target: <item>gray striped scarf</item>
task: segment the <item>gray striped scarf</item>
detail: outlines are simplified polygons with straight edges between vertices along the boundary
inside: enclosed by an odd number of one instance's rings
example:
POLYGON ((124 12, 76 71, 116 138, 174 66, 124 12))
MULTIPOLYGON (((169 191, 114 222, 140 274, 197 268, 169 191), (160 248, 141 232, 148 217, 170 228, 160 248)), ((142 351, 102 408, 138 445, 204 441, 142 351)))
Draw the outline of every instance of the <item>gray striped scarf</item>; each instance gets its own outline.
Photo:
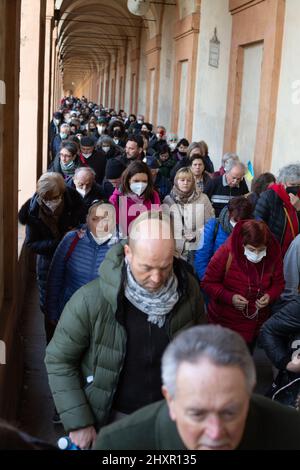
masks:
POLYGON ((125 286, 125 297, 137 308, 148 316, 148 321, 154 324, 157 324, 159 328, 163 327, 166 319, 166 315, 171 311, 179 299, 178 286, 178 282, 177 278, 173 272, 164 286, 158 292, 150 292, 138 284, 131 273, 130 266, 126 259, 125 260, 127 267, 125 286))

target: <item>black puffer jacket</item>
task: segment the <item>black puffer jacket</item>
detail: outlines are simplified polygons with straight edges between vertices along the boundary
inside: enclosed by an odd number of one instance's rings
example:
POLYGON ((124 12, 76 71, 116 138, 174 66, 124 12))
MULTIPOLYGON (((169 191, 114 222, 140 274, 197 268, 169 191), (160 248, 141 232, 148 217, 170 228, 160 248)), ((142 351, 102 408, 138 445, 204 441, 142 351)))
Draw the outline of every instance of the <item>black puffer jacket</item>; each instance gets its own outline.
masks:
POLYGON ((26 234, 25 243, 34 253, 38 254, 37 267, 37 274, 39 287, 41 311, 44 310, 46 284, 49 267, 56 248, 66 232, 79 225, 83 217, 84 208, 82 199, 78 192, 70 188, 66 188, 64 195, 64 209, 58 221, 58 226, 60 234, 59 238, 54 238, 53 234, 50 229, 39 216, 40 206, 38 202, 38 195, 36 194, 21 207, 19 214, 19 222, 26 226, 26 234))
POLYGON ((24 204, 20 210, 19 215, 19 221, 24 225, 26 225, 26 237, 25 242, 28 247, 32 249, 35 253, 43 255, 52 256, 60 240, 65 234, 69 230, 76 227, 80 224, 82 216, 83 206, 82 198, 76 190, 66 187, 66 190, 64 194, 64 209, 58 221, 58 225, 61 236, 59 240, 54 239, 51 231, 47 225, 43 222, 39 216, 39 212, 40 206, 38 202, 38 195, 35 193, 33 197, 24 204))
MULTIPOLYGON (((282 246, 287 222, 286 215, 285 215, 283 202, 277 194, 276 192, 271 189, 268 189, 260 195, 255 208, 254 215, 255 219, 263 220, 266 223, 273 234, 277 239, 282 246)), ((299 218, 299 212, 298 214, 298 220, 299 218)))
MULTIPOLYGON (((95 200, 105 200, 107 199, 103 190, 101 186, 94 182, 91 189, 82 199, 84 206, 84 217, 82 221, 84 224, 86 216, 90 207, 95 200)), ((76 187, 73 180, 73 177, 69 177, 66 181, 66 185, 76 191, 76 187)))
POLYGON ((259 337, 259 342, 262 346, 271 362, 279 369, 285 369, 287 364, 292 358, 293 351, 291 348, 291 343, 295 338, 295 337, 300 335, 300 295, 296 295, 289 303, 282 303, 282 307, 265 322, 261 329, 259 337))

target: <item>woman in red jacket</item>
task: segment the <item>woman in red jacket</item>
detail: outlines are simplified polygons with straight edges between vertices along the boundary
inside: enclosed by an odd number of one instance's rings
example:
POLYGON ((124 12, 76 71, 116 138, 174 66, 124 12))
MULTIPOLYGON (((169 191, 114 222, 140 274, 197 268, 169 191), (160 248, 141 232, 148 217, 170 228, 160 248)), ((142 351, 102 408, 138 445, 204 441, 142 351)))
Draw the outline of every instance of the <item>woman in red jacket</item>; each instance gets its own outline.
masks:
POLYGON ((270 313, 270 304, 278 299, 284 288, 283 266, 280 246, 264 222, 253 220, 244 220, 237 223, 231 235, 223 245, 215 253, 208 266, 201 285, 211 298, 208 308, 208 318, 210 323, 220 324, 237 332, 245 339, 250 350, 253 351, 260 328, 270 313))

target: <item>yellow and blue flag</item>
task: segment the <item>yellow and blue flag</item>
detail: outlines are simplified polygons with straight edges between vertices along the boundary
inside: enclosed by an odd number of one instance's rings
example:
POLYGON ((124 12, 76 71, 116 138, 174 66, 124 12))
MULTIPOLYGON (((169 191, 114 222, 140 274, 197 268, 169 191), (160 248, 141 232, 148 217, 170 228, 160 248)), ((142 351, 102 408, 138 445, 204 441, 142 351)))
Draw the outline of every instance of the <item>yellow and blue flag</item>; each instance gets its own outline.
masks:
POLYGON ((254 169, 252 164, 251 161, 248 161, 247 166, 247 170, 245 176, 245 177, 250 183, 253 180, 254 176, 254 169))

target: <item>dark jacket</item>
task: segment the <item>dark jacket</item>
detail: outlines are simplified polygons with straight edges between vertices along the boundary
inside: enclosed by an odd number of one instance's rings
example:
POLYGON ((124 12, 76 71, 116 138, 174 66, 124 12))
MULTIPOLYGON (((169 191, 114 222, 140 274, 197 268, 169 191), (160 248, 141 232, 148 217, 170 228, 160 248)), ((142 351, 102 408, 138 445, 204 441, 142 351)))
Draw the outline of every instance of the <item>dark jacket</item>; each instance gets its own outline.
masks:
MULTIPOLYGON (((59 132, 60 124, 57 126, 54 122, 53 120, 52 120, 49 126, 48 136, 49 150, 51 153, 52 149, 52 144, 55 137, 59 132)), ((55 155, 52 155, 52 157, 53 159, 55 155)))
POLYGON ((282 303, 282 307, 267 320, 262 327, 259 337, 259 341, 273 365, 274 365, 279 369, 285 369, 287 364, 292 360, 292 351, 290 344, 296 335, 300 335, 300 295, 297 295, 290 301, 286 303, 282 303))
POLYGON ((62 141, 62 139, 59 133, 55 135, 52 141, 51 146, 52 158, 54 158, 56 156, 60 149, 62 141))
POLYGON ((83 208, 81 196, 76 191, 71 188, 66 188, 64 195, 64 209, 59 218, 58 225, 60 233, 60 238, 54 240, 52 233, 49 228, 41 219, 39 215, 40 206, 38 202, 38 195, 35 193, 33 197, 24 204, 20 210, 19 215, 19 221, 24 225, 26 225, 26 233, 25 244, 36 253, 41 255, 52 256, 58 244, 67 231, 78 226, 80 223, 83 208))
POLYGON ((221 211, 228 203, 230 199, 237 196, 241 196, 250 192, 244 179, 240 182, 239 187, 231 187, 227 185, 224 185, 224 181, 225 175, 215 178, 211 178, 207 183, 204 188, 204 193, 208 196, 211 201, 214 208, 216 217, 218 217, 221 211))
POLYGON ((233 306, 232 299, 235 294, 241 295, 249 301, 248 308, 248 315, 254 314, 256 309, 255 304, 258 296, 269 294, 271 303, 278 299, 284 288, 283 265, 279 244, 271 233, 267 246, 267 253, 265 258, 256 264, 249 262, 244 254, 242 235, 242 228, 244 221, 240 221, 235 227, 231 235, 213 256, 208 265, 201 284, 204 290, 210 297, 208 308, 208 316, 210 323, 218 324, 238 332, 248 344, 258 336, 260 328, 270 315, 270 305, 258 311, 258 315, 253 319, 246 318, 245 314, 233 306))
MULTIPOLYGON (((102 429, 97 439, 94 449, 99 450, 187 450, 177 430, 176 423, 170 419, 168 407, 165 401, 160 401, 141 409, 127 417, 102 429)), ((300 450, 300 415, 298 411, 274 402, 267 398, 257 395, 252 395, 243 436, 237 450, 300 450)))
MULTIPOLYGON (((63 312, 52 340, 47 349, 45 361, 49 377, 49 381, 55 403, 66 431, 77 429, 92 425, 101 426, 107 422, 125 359, 127 336, 122 320, 123 291, 124 243, 119 243, 109 251, 99 270, 100 278, 95 280, 79 289, 68 302, 63 312), (92 377, 92 382, 87 382, 87 377, 92 377)), ((174 271, 180 278, 181 293, 180 298, 170 314, 165 326, 168 336, 172 339, 177 332, 203 321, 203 303, 197 279, 187 270, 185 262, 174 259, 174 271)))
POLYGON ((162 161, 159 157, 159 154, 155 153, 154 156, 158 161, 160 166, 159 169, 159 173, 160 173, 165 177, 171 180, 170 175, 173 168, 176 164, 176 160, 174 159, 172 155, 166 161, 162 161))
MULTIPOLYGON (((84 224, 90 205, 96 200, 104 200, 108 199, 106 198, 101 186, 99 184, 95 183, 94 183, 91 189, 88 194, 87 194, 82 198, 81 194, 80 196, 84 205, 84 209, 82 215, 83 218, 82 221, 84 224)), ((73 180, 73 177, 69 177, 66 181, 66 185, 76 191, 76 187, 73 180)))
POLYGON ((124 149, 119 145, 112 146, 114 145, 112 145, 107 153, 103 151, 101 147, 99 147, 97 151, 99 155, 100 157, 100 155, 107 160, 118 157, 124 155, 124 149))
POLYGON ((184 167, 189 167, 190 165, 190 159, 187 157, 183 157, 182 159, 178 161, 172 169, 170 173, 170 179, 173 183, 178 170, 184 167))
POLYGON ((106 156, 101 152, 94 151, 92 155, 87 159, 81 155, 80 154, 79 162, 80 166, 89 166, 95 171, 96 175, 96 182, 100 185, 101 185, 105 175, 106 162, 107 162, 106 156))
MULTIPOLYGON (((69 178, 71 176, 64 173, 61 167, 59 154, 57 154, 49 166, 48 171, 60 173, 64 178, 65 179, 69 178)), ((73 170, 75 174, 76 167, 77 168, 80 166, 78 157, 76 157, 74 161, 75 163, 74 170, 73 170)))
POLYGON ((37 194, 36 194, 21 207, 19 214, 19 221, 26 226, 26 234, 25 243, 34 253, 38 254, 37 267, 37 272, 40 295, 40 305, 43 313, 45 309, 45 294, 47 277, 52 257, 60 241, 67 231, 75 228, 81 223, 83 207, 81 197, 77 192, 70 188, 66 188, 64 195, 64 209, 58 220, 59 237, 55 239, 50 229, 39 216, 40 207, 37 194))
MULTIPOLYGON (((286 227, 287 223, 287 218, 285 214, 283 201, 281 199, 275 191, 271 189, 268 189, 260 195, 256 205, 254 213, 254 217, 259 220, 263 220, 269 227, 271 231, 282 246, 286 227)), ((298 220, 300 216, 298 211, 298 220)))
MULTIPOLYGON (((163 139, 159 139, 159 141, 156 137, 156 140, 153 144, 151 141, 151 148, 152 148, 156 151, 154 152, 160 153, 163 146, 164 147, 167 143, 167 141, 163 139)), ((149 143, 150 145, 150 142, 149 143)))
POLYGON ((101 186, 101 189, 103 193, 105 199, 107 200, 111 197, 114 192, 115 188, 112 183, 105 178, 104 178, 103 182, 101 186))
POLYGON ((172 185, 169 179, 165 177, 160 173, 158 171, 154 184, 154 188, 158 193, 160 197, 160 200, 163 201, 166 196, 171 192, 172 186, 172 185))
POLYGON ((117 159, 121 161, 124 165, 127 168, 132 162, 137 161, 143 161, 144 157, 145 159, 145 154, 144 152, 140 152, 142 153, 136 158, 127 158, 127 157, 126 153, 117 157, 117 159))
POLYGON ((208 173, 213 174, 214 172, 214 167, 213 163, 210 158, 209 155, 207 155, 203 157, 204 159, 205 169, 208 173))

